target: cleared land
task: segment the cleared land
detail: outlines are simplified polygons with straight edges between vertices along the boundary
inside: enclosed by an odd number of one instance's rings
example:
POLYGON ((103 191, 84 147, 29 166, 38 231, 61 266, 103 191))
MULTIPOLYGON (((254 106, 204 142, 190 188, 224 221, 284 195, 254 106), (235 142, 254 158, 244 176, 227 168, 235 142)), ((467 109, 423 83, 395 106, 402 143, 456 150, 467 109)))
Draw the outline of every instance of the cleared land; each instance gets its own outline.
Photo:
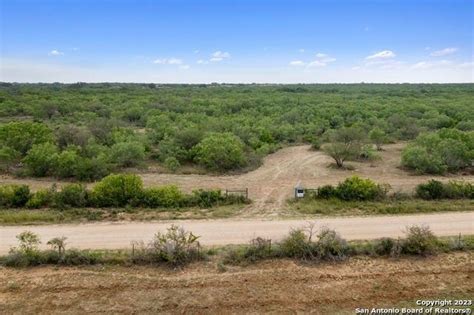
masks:
MULTIPOLYGON (((309 220, 249 220, 171 221, 167 221, 136 223, 104 223, 69 225, 27 226, 9 226, 0 228, 0 254, 6 254, 10 247, 16 245, 17 241, 15 236, 25 230, 29 230, 38 234, 44 243, 53 237, 62 236, 68 236, 68 246, 84 249, 108 249, 129 248, 131 241, 149 241, 157 231, 163 231, 173 223, 180 225, 199 236, 202 244, 209 245, 243 244, 258 236, 279 240, 293 228, 308 226, 309 220)), ((393 237, 402 236, 407 226, 417 224, 428 224, 433 232, 439 236, 463 234, 474 234, 474 212, 453 212, 440 214, 420 215, 331 218, 323 218, 316 221, 316 227, 324 226, 335 229, 346 239, 372 239, 382 237, 393 237)))
POLYGON ((474 253, 463 253, 443 254, 429 259, 407 258, 398 260, 357 257, 343 263, 311 265, 302 264, 289 260, 268 261, 245 267, 231 267, 224 273, 218 271, 214 261, 196 264, 179 271, 173 271, 164 268, 142 267, 107 267, 67 268, 41 267, 22 270, 5 268, 0 274, 0 314, 30 314, 137 313, 143 314, 160 313, 197 313, 243 314, 268 312, 276 313, 354 314, 354 309, 360 307, 415 306, 414 302, 419 299, 452 298, 469 298, 474 294, 472 261, 474 253))
MULTIPOLYGON (((358 175, 369 178, 379 183, 386 183, 392 185, 392 191, 411 192, 415 186, 434 178, 441 181, 448 181, 453 179, 474 182, 474 175, 453 175, 449 176, 413 175, 399 168, 401 151, 405 144, 400 143, 383 146, 385 151, 380 152, 381 161, 361 163, 357 162, 348 162, 356 168, 352 171, 335 169, 328 167, 333 160, 320 151, 312 151, 308 145, 286 147, 266 157, 262 166, 255 170, 244 174, 215 176, 207 175, 184 175, 151 173, 144 173, 140 174, 146 186, 155 186, 167 184, 175 184, 186 191, 201 188, 234 189, 249 188, 249 196, 254 202, 241 212, 241 216, 269 215, 276 214, 286 209, 285 201, 293 195, 293 188, 299 180, 304 186, 309 188, 329 184, 336 184, 351 175, 358 175)), ((0 177, 0 183, 5 184, 13 183, 20 184, 28 184, 33 189, 49 187, 57 181, 53 179, 18 179, 7 176, 0 177)))

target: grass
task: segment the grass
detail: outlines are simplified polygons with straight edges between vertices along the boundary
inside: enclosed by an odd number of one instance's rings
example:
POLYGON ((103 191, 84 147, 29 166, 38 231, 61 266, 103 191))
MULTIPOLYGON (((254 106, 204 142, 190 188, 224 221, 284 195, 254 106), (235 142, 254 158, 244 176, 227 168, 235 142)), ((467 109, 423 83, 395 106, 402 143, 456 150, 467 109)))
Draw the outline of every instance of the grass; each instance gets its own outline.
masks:
POLYGON ((456 211, 474 211, 474 200, 445 200, 429 201, 418 199, 395 200, 373 201, 343 201, 336 199, 326 200, 305 198, 301 200, 290 200, 288 203, 290 210, 302 214, 318 214, 331 216, 332 215, 363 215, 386 214, 402 214, 425 213, 456 211))
POLYGON ((196 219, 225 218, 230 217, 240 212, 245 205, 241 204, 235 204, 208 208, 190 208, 168 209, 126 208, 109 208, 105 209, 79 208, 65 209, 67 210, 47 209, 30 210, 24 209, 10 209, 0 210, 0 225, 20 225, 43 224, 70 223, 104 221, 117 221, 121 220, 140 221, 178 219, 196 219))

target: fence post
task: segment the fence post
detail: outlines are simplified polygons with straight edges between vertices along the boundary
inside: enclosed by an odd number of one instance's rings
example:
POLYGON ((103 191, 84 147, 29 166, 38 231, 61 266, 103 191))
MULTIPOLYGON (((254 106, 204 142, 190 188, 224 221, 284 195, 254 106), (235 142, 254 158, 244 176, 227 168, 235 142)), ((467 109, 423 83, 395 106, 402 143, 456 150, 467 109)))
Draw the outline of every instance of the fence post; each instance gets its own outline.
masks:
POLYGON ((246 189, 246 199, 248 199, 248 186, 246 189))

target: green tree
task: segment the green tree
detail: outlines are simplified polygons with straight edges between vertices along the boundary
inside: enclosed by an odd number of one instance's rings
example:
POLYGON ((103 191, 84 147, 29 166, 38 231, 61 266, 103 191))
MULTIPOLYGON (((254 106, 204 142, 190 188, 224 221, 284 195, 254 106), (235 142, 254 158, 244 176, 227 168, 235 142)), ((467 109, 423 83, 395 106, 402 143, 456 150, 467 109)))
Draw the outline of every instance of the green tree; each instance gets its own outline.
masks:
POLYGON ((114 144, 111 148, 111 157, 113 162, 117 163, 118 166, 125 167, 130 167, 139 165, 144 160, 145 156, 145 147, 141 143, 137 142, 122 142, 114 144))
POLYGON ((28 152, 26 156, 23 160, 29 172, 34 176, 40 177, 48 175, 51 175, 54 171, 57 164, 58 156, 58 148, 54 144, 48 143, 41 144, 35 144, 28 152))
POLYGON ((36 144, 41 144, 49 142, 53 142, 53 132, 45 124, 25 121, 11 122, 0 126, 0 144, 3 146, 7 146, 19 152, 24 155, 36 144))
POLYGON ((216 133, 206 136, 195 148, 195 160, 200 164, 209 169, 222 171, 227 170, 234 169, 245 166, 247 162, 244 153, 244 146, 240 139, 230 133, 216 133))
POLYGON ((357 158, 361 153, 363 141, 365 137, 363 131, 357 128, 349 128, 346 127, 333 131, 329 134, 330 143, 324 146, 323 149, 326 154, 334 159, 338 167, 343 167, 345 161, 357 158))
POLYGON ((379 128, 373 128, 369 133, 369 138, 375 145, 378 151, 381 151, 382 149, 382 144, 386 143, 387 139, 386 133, 381 129, 379 128))

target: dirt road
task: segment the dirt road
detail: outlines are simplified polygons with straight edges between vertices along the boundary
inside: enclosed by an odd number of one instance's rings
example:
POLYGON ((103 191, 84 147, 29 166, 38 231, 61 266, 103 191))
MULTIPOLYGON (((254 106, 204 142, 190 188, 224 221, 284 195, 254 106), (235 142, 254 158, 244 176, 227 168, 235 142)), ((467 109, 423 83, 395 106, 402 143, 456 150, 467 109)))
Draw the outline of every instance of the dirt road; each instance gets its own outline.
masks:
MULTIPOLYGON (((167 184, 175 184, 187 192, 200 188, 232 189, 249 188, 249 196, 254 202, 243 213, 247 216, 265 216, 277 213, 285 208, 285 200, 292 195, 294 186, 300 181, 303 186, 310 188, 328 184, 336 184, 351 175, 358 175, 372 179, 379 183, 386 183, 392 185, 392 191, 398 191, 411 192, 415 186, 432 178, 444 181, 455 179, 474 182, 474 175, 454 176, 414 176, 399 168, 401 151, 405 144, 400 143, 384 146, 385 151, 380 152, 381 157, 379 161, 367 163, 349 162, 356 169, 352 171, 332 169, 327 167, 333 161, 321 151, 312 151, 308 145, 288 147, 280 150, 266 157, 262 166, 255 170, 244 174, 215 176, 205 175, 184 175, 155 173, 151 172, 140 174, 146 186, 155 186, 167 184)), ((57 181, 53 179, 20 179, 4 176, 0 178, 0 184, 17 183, 27 184, 34 189, 49 187, 57 181)))
POLYGON ((415 308, 415 300, 456 299, 470 299, 474 293, 472 283, 473 271, 472 266, 473 252, 443 254, 425 259, 416 258, 390 259, 359 257, 337 264, 304 264, 289 260, 272 260, 244 267, 228 266, 226 273, 216 269, 216 260, 195 264, 178 271, 157 267, 94 267, 72 268, 42 267, 23 269, 4 268, 0 273, 0 313, 5 314, 172 314, 325 314, 355 314, 355 308, 407 306, 407 302, 415 308))
MULTIPOLYGON (((189 221, 168 221, 137 223, 103 223, 70 225, 22 226, 0 227, 0 254, 6 254, 9 248, 17 244, 15 236, 25 230, 31 231, 39 234, 44 244, 50 239, 57 236, 68 236, 68 247, 99 249, 105 248, 109 249, 130 247, 130 241, 149 241, 157 231, 162 231, 173 223, 177 224, 194 233, 201 236, 200 240, 203 245, 243 244, 258 236, 269 238, 276 240, 280 239, 284 236, 293 228, 308 226, 309 220, 237 220, 189 221)), ((421 215, 362 217, 330 218, 319 219, 315 222, 317 227, 325 226, 336 229, 345 239, 372 239, 382 237, 395 237, 403 235, 405 227, 414 224, 428 224, 437 235, 474 234, 474 212, 455 212, 449 213, 421 215)))

